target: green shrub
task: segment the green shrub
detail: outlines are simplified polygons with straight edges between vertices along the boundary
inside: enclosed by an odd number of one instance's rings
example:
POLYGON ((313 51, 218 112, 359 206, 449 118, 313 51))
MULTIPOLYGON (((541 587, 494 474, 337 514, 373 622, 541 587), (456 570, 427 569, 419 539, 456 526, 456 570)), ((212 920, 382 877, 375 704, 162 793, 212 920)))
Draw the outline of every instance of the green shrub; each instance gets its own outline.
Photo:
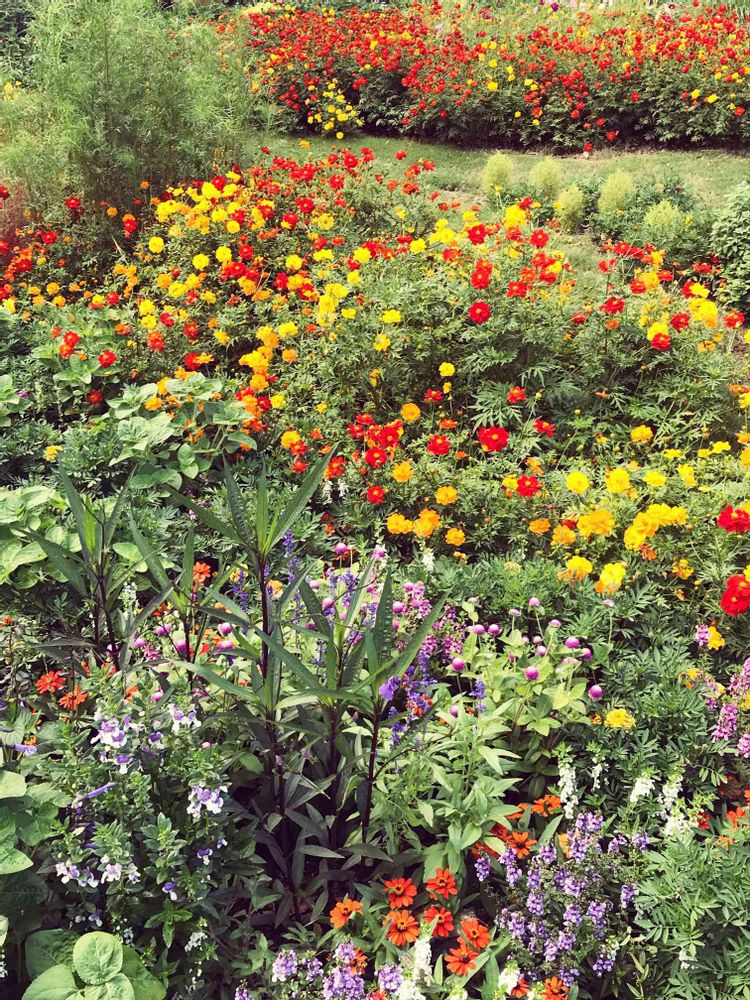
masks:
POLYGON ((551 157, 545 157, 534 166, 529 175, 529 179, 534 188, 538 190, 541 194, 549 198, 554 197, 560 189, 561 179, 561 170, 559 161, 551 157))
POLYGON ((502 188, 508 184, 512 173, 512 161, 508 154, 501 152, 496 152, 488 158, 485 164, 482 177, 481 184, 483 190, 488 193, 494 192, 496 188, 502 188))
POLYGON ((725 291, 731 305, 745 308, 750 305, 750 183, 744 182, 731 192, 723 209, 715 221, 712 232, 712 249, 721 260, 725 286, 725 291))
POLYGON ((669 200, 662 200, 649 208, 645 213, 641 227, 644 240, 653 244, 661 249, 670 250, 679 244, 686 227, 689 223, 689 217, 669 200))
POLYGON ((580 187, 574 183, 560 193, 557 206, 557 215, 563 231, 570 233, 576 232, 582 228, 584 222, 585 206, 585 196, 580 187))
POLYGON ((635 182, 631 174, 624 170, 618 169, 607 177, 602 186, 598 201, 598 210, 602 215, 615 214, 623 211, 635 190, 635 182))

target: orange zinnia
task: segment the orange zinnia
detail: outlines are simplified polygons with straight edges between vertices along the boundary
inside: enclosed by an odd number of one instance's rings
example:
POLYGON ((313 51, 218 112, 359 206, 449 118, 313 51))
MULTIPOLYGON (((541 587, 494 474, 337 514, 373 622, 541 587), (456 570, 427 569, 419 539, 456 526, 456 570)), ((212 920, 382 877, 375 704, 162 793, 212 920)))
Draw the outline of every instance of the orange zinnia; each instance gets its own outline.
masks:
POLYGON ((508 845, 514 852, 517 858, 522 859, 531 853, 530 848, 537 842, 533 837, 532 839, 527 831, 521 832, 513 832, 511 836, 508 840, 508 845))
POLYGON ((536 814, 546 817, 561 807, 561 799, 557 796, 547 794, 533 803, 532 807, 532 811, 536 814))
POLYGON ((511 992, 511 996, 516 997, 522 997, 527 995, 530 991, 530 986, 526 982, 522 976, 511 992))
POLYGON ((569 991, 567 986, 557 977, 552 977, 545 980, 544 985, 544 989, 542 995, 543 1000, 567 1000, 569 991))
POLYGON ((384 889, 389 897, 389 903, 392 910, 403 908, 409 908, 417 894, 417 889, 410 878, 397 878, 384 883, 384 889))
POLYGON ((489 944, 490 936, 488 928, 475 918, 471 917, 467 917, 462 920, 460 924, 460 929, 461 933, 471 947, 478 951, 483 949, 489 944))
POLYGON ((344 900, 336 904, 329 914, 331 921, 333 927, 337 929, 343 928, 353 914, 362 911, 362 903, 351 899, 347 896, 344 900))
POLYGON ((390 911, 387 916, 386 922, 390 921, 387 936, 396 946, 400 947, 414 942, 419 936, 419 924, 410 912, 402 909, 390 911))
POLYGON ((78 685, 75 685, 73 689, 59 699, 59 704, 64 708, 70 710, 74 710, 86 701, 88 697, 87 693, 82 691, 78 685))
POLYGON ((450 935, 454 928, 454 922, 452 913, 443 907, 432 905, 422 914, 422 919, 423 923, 429 924, 437 918, 435 925, 432 932, 432 936, 438 938, 451 936, 450 935))
POLYGON ((434 877, 428 880, 426 884, 429 893, 432 898, 441 897, 447 900, 452 895, 458 895, 455 879, 452 875, 449 868, 441 869, 437 868, 434 877))
POLYGON ((469 948, 462 940, 457 948, 451 949, 446 960, 446 967, 454 974, 460 976, 465 976, 474 969, 475 963, 478 953, 469 948))

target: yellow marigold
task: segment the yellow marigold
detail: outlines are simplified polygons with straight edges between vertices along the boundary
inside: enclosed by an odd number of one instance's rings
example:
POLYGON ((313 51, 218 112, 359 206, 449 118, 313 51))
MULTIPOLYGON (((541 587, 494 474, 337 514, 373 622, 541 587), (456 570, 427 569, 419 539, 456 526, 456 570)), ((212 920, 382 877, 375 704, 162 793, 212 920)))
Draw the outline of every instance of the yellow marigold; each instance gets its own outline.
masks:
POLYGON ((445 539, 447 544, 458 547, 462 545, 465 541, 465 534, 463 530, 459 528, 451 528, 446 532, 445 539))
POLYGON ((619 590, 625 577, 627 570, 626 564, 621 562, 608 563, 603 566, 594 589, 601 594, 614 594, 619 590))
POLYGON ((663 487, 667 481, 667 477, 658 470, 648 470, 644 476, 644 481, 649 487, 656 488, 663 487))
POLYGON ((609 710, 604 719, 604 725, 609 728, 630 729, 634 728, 636 724, 636 718, 624 708, 618 708, 609 710))
POLYGON ((395 481, 399 483, 404 483, 413 477, 413 471, 411 466, 407 461, 395 464, 392 470, 392 475, 395 481))
POLYGON ((529 531, 536 534, 544 534, 550 529, 551 525, 549 519, 544 518, 533 519, 529 524, 529 531))
POLYGON ((202 253, 194 255, 192 263, 196 271, 203 271, 209 266, 210 260, 208 256, 202 253))
POLYGON ((161 408, 162 404, 162 400, 157 396, 154 396, 147 399, 144 404, 145 408, 150 411, 153 411, 161 408))
POLYGON ((407 403, 402 406, 401 412, 401 416, 404 421, 409 423, 417 421, 421 415, 421 411, 418 405, 413 403, 407 403))
POLYGON ((420 537, 425 538, 430 537, 441 523, 441 519, 439 513, 431 509, 423 509, 420 513, 418 518, 413 522, 413 532, 420 537))
POLYGON ((591 534, 607 536, 614 530, 614 518, 610 510, 602 509, 597 509, 581 516, 578 520, 577 526, 579 531, 584 538, 588 538, 591 534))
POLYGON ((682 464, 677 467, 677 471, 683 484, 687 488, 692 488, 696 486, 697 482, 693 467, 688 464, 682 464))
POLYGON ((566 562, 566 570, 559 573, 557 578, 572 582, 582 580, 591 573, 593 569, 593 565, 587 558, 580 556, 572 556, 566 562))
POLYGON ((399 513, 392 513, 387 520, 387 530, 392 534, 406 534, 411 532, 413 526, 412 522, 399 513))
POLYGON ((282 353, 282 358, 284 362, 291 363, 297 361, 299 356, 297 351, 293 349, 285 349, 282 353))
POLYGON ((587 476, 583 473, 579 471, 573 471, 568 474, 565 481, 566 487, 572 492, 578 494, 584 493, 590 486, 590 482, 587 476))
POLYGON ((608 491, 614 494, 619 494, 629 489, 631 485, 630 477, 627 471, 621 468, 615 468, 608 471, 605 475, 605 483, 608 491))
POLYGON ((372 346, 375 351, 380 352, 384 352, 388 350, 392 342, 388 336, 384 334, 379 334, 375 339, 372 346))
POLYGON ((443 486, 438 489, 435 494, 436 503, 443 505, 448 505, 454 503, 458 496, 457 490, 452 486, 443 486))
POLYGON ((632 429, 630 433, 631 440, 635 443, 645 443, 649 441, 653 438, 653 430, 646 425, 640 425, 632 429))
POLYGON ((552 538, 552 545, 562 545, 566 546, 574 544, 576 540, 576 532, 572 529, 565 525, 557 525, 553 531, 552 538))
POLYGON ((401 311, 394 309, 389 309, 384 312, 381 317, 382 322, 386 324, 396 324, 401 322, 402 318, 401 311))
POLYGON ((152 253, 161 253, 164 249, 165 244, 163 238, 156 236, 150 238, 148 245, 149 251, 152 253))
POLYGON ((44 461, 51 462, 55 461, 62 448, 62 445, 50 445, 45 448, 43 454, 44 461))
POLYGON ((451 363, 447 362, 443 362, 439 368, 439 374, 444 378, 452 377, 455 373, 455 366, 451 363))
POLYGON ((280 443, 284 449, 288 450, 302 439, 299 433, 294 430, 287 430, 281 436, 280 443))

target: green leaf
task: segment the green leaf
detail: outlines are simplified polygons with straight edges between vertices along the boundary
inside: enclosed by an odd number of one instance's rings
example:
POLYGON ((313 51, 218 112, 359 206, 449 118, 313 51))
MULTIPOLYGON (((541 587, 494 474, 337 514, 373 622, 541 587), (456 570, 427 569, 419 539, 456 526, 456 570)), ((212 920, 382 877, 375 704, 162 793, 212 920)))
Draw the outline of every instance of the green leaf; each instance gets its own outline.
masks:
MULTIPOLYGON (((324 455, 319 459, 306 476, 276 524, 270 529, 264 545, 264 554, 268 554, 301 516, 323 477, 326 468, 330 460, 329 455, 324 455)), ((331 450, 330 454, 335 454, 335 445, 331 450)))
POLYGON ((50 968, 34 981, 23 995, 22 1000, 65 1000, 76 995, 79 991, 72 972, 63 965, 58 965, 50 968))
POLYGON ((26 966, 29 978, 34 979, 49 969, 57 965, 71 966, 73 959, 73 949, 79 935, 72 931, 60 929, 36 931, 27 939, 25 947, 26 966))
POLYGON ((0 915, 0 949, 3 946, 7 937, 9 926, 9 921, 7 916, 0 915))
POLYGON ((87 596, 86 588, 77 562, 69 556, 68 552, 59 545, 49 540, 35 530, 28 529, 28 535, 36 541, 54 567, 75 590, 84 600, 87 596))
POLYGON ((119 973, 101 985, 89 985, 83 992, 83 1000, 136 1000, 136 995, 133 987, 125 975, 119 973))
POLYGON ((5 771, 0 771, 0 799, 22 797, 26 794, 26 782, 23 776, 13 772, 5 771))
POLYGON ((163 1000, 166 994, 166 989, 145 967, 139 956, 131 947, 125 946, 123 950, 124 960, 123 958, 122 974, 126 976, 132 985, 136 996, 136 1000, 163 1000))
POLYGON ((123 961, 123 947, 119 940, 112 935, 102 932, 92 932, 84 935, 76 942, 73 953, 73 962, 75 970, 86 984, 101 985, 118 973, 122 967, 123 961))

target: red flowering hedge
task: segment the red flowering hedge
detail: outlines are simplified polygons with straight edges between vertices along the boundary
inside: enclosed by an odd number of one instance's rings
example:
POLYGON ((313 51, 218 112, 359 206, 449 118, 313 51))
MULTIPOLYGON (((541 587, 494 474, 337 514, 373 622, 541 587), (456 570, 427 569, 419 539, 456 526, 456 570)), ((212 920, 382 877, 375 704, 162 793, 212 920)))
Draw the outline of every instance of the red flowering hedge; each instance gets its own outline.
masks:
POLYGON ((263 13, 253 9, 221 20, 216 27, 224 45, 245 47, 254 89, 277 102, 289 123, 342 133, 354 122, 374 129, 467 142, 529 145, 548 141, 572 149, 625 140, 746 145, 750 136, 750 124, 746 113, 750 47, 747 16, 719 7, 698 6, 672 14, 627 9, 590 13, 554 11, 549 7, 507 10, 417 3, 404 10, 300 10, 282 6, 263 13))

